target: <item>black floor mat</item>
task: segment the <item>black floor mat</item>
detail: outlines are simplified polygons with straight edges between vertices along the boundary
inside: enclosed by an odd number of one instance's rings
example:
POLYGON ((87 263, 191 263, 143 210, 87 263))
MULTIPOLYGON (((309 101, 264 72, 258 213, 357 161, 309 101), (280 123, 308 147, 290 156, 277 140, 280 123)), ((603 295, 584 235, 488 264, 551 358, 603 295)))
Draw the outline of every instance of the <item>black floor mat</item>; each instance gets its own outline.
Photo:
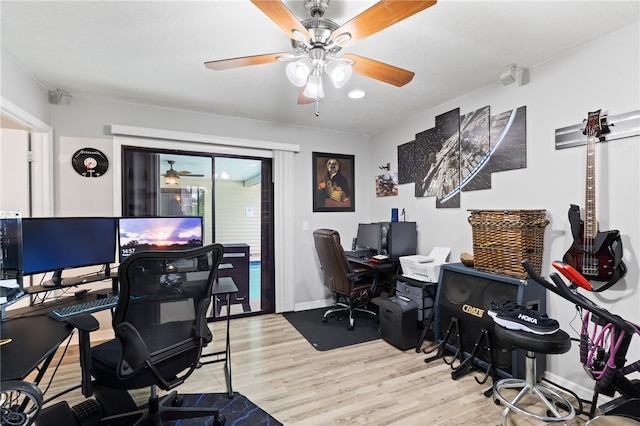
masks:
POLYGON ((304 311, 283 313, 284 317, 297 329, 314 348, 320 351, 324 351, 348 346, 375 340, 380 338, 378 331, 378 324, 369 314, 356 313, 354 326, 354 330, 348 330, 348 317, 346 312, 342 315, 336 318, 329 318, 326 324, 322 322, 323 315, 328 308, 322 308, 304 311))
MULTIPOLYGON (((282 426, 282 424, 256 405, 242 394, 235 392, 233 398, 229 398, 226 393, 185 394, 183 407, 208 407, 217 408, 226 419, 226 425, 243 426, 255 426, 259 425, 282 426)), ((198 419, 186 419, 178 421, 165 421, 163 425, 168 426, 180 425, 181 426, 199 426, 213 424, 211 419, 196 418, 198 419)))

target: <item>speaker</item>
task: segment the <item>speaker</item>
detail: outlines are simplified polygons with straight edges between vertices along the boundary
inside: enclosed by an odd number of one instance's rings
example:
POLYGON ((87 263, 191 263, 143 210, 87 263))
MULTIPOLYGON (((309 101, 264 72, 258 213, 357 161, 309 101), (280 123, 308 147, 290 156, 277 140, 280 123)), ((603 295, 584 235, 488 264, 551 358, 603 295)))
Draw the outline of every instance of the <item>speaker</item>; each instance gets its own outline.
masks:
MULTIPOLYGON (((493 300, 500 302, 512 300, 530 309, 546 312, 546 289, 532 280, 521 280, 517 278, 483 272, 457 263, 442 265, 436 299, 436 327, 435 334, 436 342, 440 342, 444 337, 452 319, 457 318, 461 349, 466 357, 471 352, 483 329, 487 329, 491 346, 491 350, 499 376, 508 377, 525 378, 525 366, 526 350, 513 350, 510 345, 497 339, 493 330, 495 321, 487 314, 493 300)), ((546 368, 546 356, 541 354, 536 359, 537 373, 540 377, 546 368)), ((483 350, 477 356, 484 369, 490 361, 488 351, 483 350)), ((450 337, 448 346, 455 343, 450 337)))

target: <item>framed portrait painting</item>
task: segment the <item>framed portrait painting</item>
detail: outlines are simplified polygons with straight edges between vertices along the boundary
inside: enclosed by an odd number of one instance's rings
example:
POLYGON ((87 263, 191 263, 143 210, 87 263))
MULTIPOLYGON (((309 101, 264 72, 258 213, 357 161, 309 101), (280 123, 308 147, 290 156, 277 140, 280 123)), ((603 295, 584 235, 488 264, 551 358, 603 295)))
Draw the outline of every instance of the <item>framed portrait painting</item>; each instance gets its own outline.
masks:
POLYGON ((355 192, 354 183, 355 179, 354 168, 354 155, 348 155, 312 152, 313 194, 313 212, 351 212, 355 211, 355 192))

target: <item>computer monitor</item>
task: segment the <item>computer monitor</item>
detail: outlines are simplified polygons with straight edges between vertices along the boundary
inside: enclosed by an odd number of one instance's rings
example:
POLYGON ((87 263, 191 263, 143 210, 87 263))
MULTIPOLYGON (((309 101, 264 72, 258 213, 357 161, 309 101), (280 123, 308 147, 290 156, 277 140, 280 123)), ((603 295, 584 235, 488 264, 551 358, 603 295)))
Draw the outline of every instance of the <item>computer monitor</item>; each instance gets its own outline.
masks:
POLYGON ((48 217, 46 218, 22 218, 22 275, 31 275, 41 273, 54 272, 54 277, 46 284, 53 285, 63 285, 62 270, 97 265, 105 265, 105 272, 109 271, 108 265, 115 262, 116 244, 116 219, 109 217, 48 217))
POLYGON ((357 247, 362 249, 366 249, 376 254, 380 252, 381 248, 381 229, 379 223, 360 223, 358 227, 356 239, 356 243, 357 247))
POLYGON ((170 217, 123 217, 118 220, 119 224, 119 258, 121 262, 131 254, 141 251, 158 250, 176 250, 203 246, 203 218, 198 216, 172 216, 170 217))

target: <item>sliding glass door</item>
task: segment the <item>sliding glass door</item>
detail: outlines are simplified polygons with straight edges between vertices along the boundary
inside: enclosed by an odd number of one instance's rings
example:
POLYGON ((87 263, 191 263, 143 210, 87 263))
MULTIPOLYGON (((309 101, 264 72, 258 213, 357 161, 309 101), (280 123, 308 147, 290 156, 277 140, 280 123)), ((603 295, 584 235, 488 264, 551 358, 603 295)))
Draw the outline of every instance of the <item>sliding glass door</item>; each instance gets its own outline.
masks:
MULTIPOLYGON (((177 151, 165 151, 143 148, 123 147, 123 216, 202 216, 204 224, 204 243, 222 243, 225 248, 225 253, 219 272, 219 277, 231 277, 240 291, 232 297, 231 314, 236 316, 275 312, 273 250, 273 197, 271 159, 177 151)), ((210 316, 214 319, 226 313, 224 304, 216 301, 210 316)))

